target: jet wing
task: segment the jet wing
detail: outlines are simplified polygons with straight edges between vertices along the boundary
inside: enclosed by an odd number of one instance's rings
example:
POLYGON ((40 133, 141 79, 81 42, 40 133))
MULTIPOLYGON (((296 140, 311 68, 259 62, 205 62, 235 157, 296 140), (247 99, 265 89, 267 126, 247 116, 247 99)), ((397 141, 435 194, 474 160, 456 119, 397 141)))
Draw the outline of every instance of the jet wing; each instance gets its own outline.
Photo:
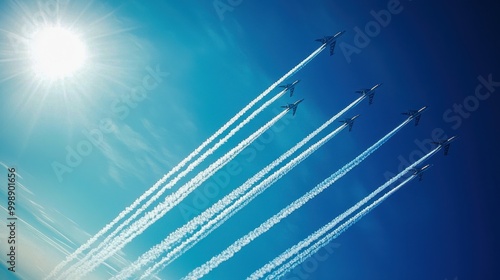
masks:
POLYGON ((419 116, 415 117, 415 126, 417 126, 420 120, 421 115, 417 115, 419 116))
POLYGON ((349 121, 349 133, 351 131, 354 123, 352 120, 350 123, 349 121))
POLYGON ((374 94, 373 93, 369 95, 369 104, 372 104, 373 102, 374 94))
POLYGON ((293 109, 293 114, 292 115, 294 116, 296 112, 297 108, 297 107, 296 105, 293 109))
POLYGON ((334 41, 334 42, 330 44, 330 55, 331 57, 334 53, 334 49, 336 44, 336 41, 334 41))
POLYGON ((449 150, 450 146, 450 144, 448 144, 444 146, 444 155, 448 155, 449 150))
POLYGON ((421 173, 418 174, 419 181, 422 181, 423 175, 422 171, 421 173))
POLYGON ((290 97, 292 97, 294 92, 294 87, 292 87, 288 90, 290 90, 290 97))

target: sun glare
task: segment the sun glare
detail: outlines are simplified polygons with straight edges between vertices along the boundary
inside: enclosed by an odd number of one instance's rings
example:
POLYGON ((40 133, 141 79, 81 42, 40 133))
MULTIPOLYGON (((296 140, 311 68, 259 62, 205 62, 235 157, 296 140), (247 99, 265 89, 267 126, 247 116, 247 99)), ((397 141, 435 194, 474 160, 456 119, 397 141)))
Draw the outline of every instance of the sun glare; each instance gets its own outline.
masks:
POLYGON ((86 58, 86 50, 85 46, 78 36, 63 28, 59 27, 51 27, 40 30, 34 35, 31 47, 31 52, 35 73, 41 77, 52 80, 65 78, 70 76, 83 66, 86 58))

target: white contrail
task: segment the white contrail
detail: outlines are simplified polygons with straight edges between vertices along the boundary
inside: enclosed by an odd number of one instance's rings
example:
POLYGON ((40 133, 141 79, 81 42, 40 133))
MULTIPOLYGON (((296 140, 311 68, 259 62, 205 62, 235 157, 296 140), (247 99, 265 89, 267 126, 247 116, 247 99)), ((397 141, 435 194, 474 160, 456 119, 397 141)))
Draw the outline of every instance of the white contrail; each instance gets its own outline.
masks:
POLYGON ((316 196, 355 167, 385 143, 404 126, 411 121, 410 117, 401 124, 390 132, 361 154, 315 187, 304 195, 290 204, 279 212, 246 235, 236 241, 218 255, 213 257, 207 262, 189 273, 184 279, 197 279, 202 277, 218 266, 221 263, 229 259, 242 248, 259 236, 267 231, 276 224, 316 196))
MULTIPOLYGON (((223 209, 223 211, 214 218, 210 218, 215 215, 215 213, 211 213, 211 217, 207 217, 208 223, 202 226, 194 235, 190 237, 172 251, 167 254, 161 262, 167 265, 176 258, 184 253, 198 242, 204 238, 249 203, 256 197, 263 192, 274 183, 285 175, 296 166, 342 130, 348 125, 344 124, 326 136, 303 152, 264 180, 248 192, 240 197, 233 197, 232 199, 234 203, 223 209)), ((147 271, 143 277, 149 275, 153 270, 158 268, 161 264, 156 264, 155 266, 147 271)))
POLYGON ((412 175, 406 179, 401 183, 365 208, 354 216, 345 222, 332 232, 321 239, 311 246, 308 250, 304 251, 291 260, 282 268, 281 268, 267 277, 265 279, 278 279, 288 273, 292 268, 301 263, 310 256, 316 252, 322 247, 329 243, 332 240, 336 238, 365 215, 404 185, 416 177, 412 175))
POLYGON ((181 172, 164 186, 156 193, 132 215, 123 222, 104 239, 97 247, 93 249, 83 258, 61 275, 63 277, 70 273, 73 270, 80 266, 109 243, 111 239, 115 237, 122 229, 128 225, 148 208, 154 202, 163 195, 163 193, 169 189, 196 167, 210 155, 214 153, 217 149, 225 143, 243 127, 253 119, 260 113, 283 95, 287 91, 282 89, 282 91, 263 104, 234 128, 224 137, 221 139, 212 147, 205 152, 198 158, 190 164, 189 164, 187 168, 181 172))
MULTIPOLYGON (((266 107, 268 106, 283 94, 286 91, 284 90, 281 92, 272 99, 264 104, 260 108, 247 118, 228 134, 225 138, 220 140, 213 148, 206 152, 207 156, 213 152, 217 148, 224 143, 235 133, 248 122, 252 119, 266 107), (216 145, 220 143, 220 145, 216 145)), ((287 78, 295 73, 303 67, 318 54, 324 49, 324 44, 315 51, 272 85, 272 86, 265 91, 269 91, 273 89, 287 78)), ((98 251, 102 251, 102 247, 106 245, 111 238, 108 235, 108 238, 102 242, 98 247, 94 249, 85 257, 75 265, 71 267, 67 271, 64 276, 89 259, 93 255, 98 251)), ((151 203, 145 205, 138 210, 133 216, 128 219, 117 228, 110 236, 114 236, 122 229, 127 225, 149 206, 151 203)), ((194 162, 188 166, 188 168, 171 181, 170 181, 168 185, 172 185, 182 178, 186 173, 190 171, 205 158, 202 156, 194 162)), ((152 201, 156 200, 163 192, 160 191, 160 194, 156 194, 155 197, 151 198, 152 201)), ((165 191, 166 189, 164 186, 165 191)))
MULTIPOLYGON (((419 165, 437 152, 440 148, 439 146, 417 161, 386 182, 374 191, 344 212, 312 234, 297 244, 293 246, 252 274, 246 279, 261 279, 268 273, 274 270, 283 263, 308 246, 312 243, 316 241, 342 221, 359 209, 384 190, 410 172, 419 165)), ((288 273, 295 265, 297 261, 289 261, 287 264, 282 266, 267 277, 270 279, 278 279, 277 275, 284 275, 281 273, 288 273)), ((309 256, 317 252, 308 251, 309 253, 303 255, 309 256)), ((305 260, 305 258, 300 258, 301 260, 305 260)))
POLYGON ((203 149, 224 132, 258 102, 266 96, 280 84, 288 78, 297 72, 309 62, 323 50, 326 48, 324 44, 306 58, 274 83, 248 104, 235 115, 225 124, 183 160, 178 164, 158 181, 148 190, 131 204, 130 206, 126 208, 114 219, 74 252, 66 257, 66 259, 57 265, 46 278, 51 278, 60 272, 62 268, 63 268, 72 261, 80 254, 87 249, 128 214, 140 205, 139 204, 153 193, 174 174, 177 172, 200 153, 203 149))
MULTIPOLYGON (((282 167, 241 197, 233 204, 228 207, 221 213, 212 219, 193 235, 184 241, 164 258, 163 262, 167 265, 185 252, 221 225, 236 213, 243 208, 255 198, 263 192, 274 183, 285 175, 300 163, 313 153, 347 126, 345 123, 313 145, 282 167)), ((143 279, 151 273, 155 269, 159 267, 159 264, 155 264, 154 268, 148 269, 141 279, 143 279)))
MULTIPOLYGON (((309 250, 303 252, 296 257, 290 261, 292 267, 304 261, 309 256, 315 253, 322 247, 327 244, 332 240, 336 238, 354 224, 367 214, 386 199, 404 185, 416 177, 417 176, 412 175, 378 199, 365 208, 354 216, 349 219, 332 232, 327 235, 311 246, 309 250)), ((283 270, 278 277, 285 275, 289 270, 283 270)), ((269 277, 265 279, 275 279, 277 278, 269 277)))
MULTIPOLYGON (((257 182, 270 172, 274 168, 289 157, 342 115, 349 110, 361 102, 367 96, 361 96, 315 130, 299 142, 293 147, 253 176, 240 186, 199 215, 180 228, 168 235, 161 243, 156 245, 137 259, 133 264, 114 277, 114 279, 124 279, 128 277, 143 266, 157 258, 166 251, 172 248, 175 243, 178 242, 188 234, 193 232, 200 226, 213 219, 216 214, 230 206, 233 203, 247 191, 257 182)), ((188 249, 202 239, 200 238, 193 242, 187 243, 189 248, 178 251, 182 248, 178 248, 177 255, 171 255, 170 253, 159 262, 149 269, 143 276, 143 278, 149 275, 152 271, 157 269, 164 264, 169 263, 188 249)))
POLYGON ((73 271, 66 273, 63 278, 76 279, 84 276, 112 255, 122 248, 168 212, 206 180, 244 149, 263 133, 273 125, 289 111, 287 109, 279 114, 220 158, 185 184, 172 194, 166 197, 164 201, 159 204, 152 210, 136 221, 128 228, 122 232, 110 242, 100 251, 89 258, 91 259, 73 271))

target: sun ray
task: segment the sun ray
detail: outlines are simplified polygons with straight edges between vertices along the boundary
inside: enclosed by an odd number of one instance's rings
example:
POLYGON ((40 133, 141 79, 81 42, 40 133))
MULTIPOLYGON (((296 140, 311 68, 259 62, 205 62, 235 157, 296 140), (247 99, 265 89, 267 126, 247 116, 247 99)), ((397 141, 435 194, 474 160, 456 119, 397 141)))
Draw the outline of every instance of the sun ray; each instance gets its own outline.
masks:
MULTIPOLYGON (((40 0, 29 3, 15 0, 11 0, 4 17, 1 18, 0 63, 3 67, 0 76, 0 86, 8 88, 15 85, 16 91, 6 92, 5 99, 7 105, 13 108, 18 119, 24 126, 26 144, 42 122, 57 121, 66 126, 68 132, 74 132, 76 127, 93 127, 100 118, 109 117, 109 111, 103 111, 98 114, 87 113, 99 104, 112 102, 131 87, 140 84, 140 80, 145 73, 145 68, 149 63, 149 56, 142 46, 148 46, 136 33, 138 25, 126 19, 117 19, 117 11, 120 7, 110 7, 97 1, 87 2, 74 2, 55 3, 47 7, 40 0), (55 70, 50 67, 59 66, 53 61, 65 51, 64 35, 71 39, 77 37, 86 48, 85 62, 78 67, 63 67, 55 70), (48 38, 55 39, 56 47, 46 47, 53 42, 41 42, 41 51, 36 49, 37 36, 48 31, 48 38), (61 46, 58 51, 54 51, 57 47, 58 41, 61 46)), ((61 63, 72 61, 63 57, 61 63)))
POLYGON ((88 1, 84 7, 80 12, 76 18, 74 20, 69 26, 71 29, 75 27, 76 24, 78 24, 78 22, 80 19, 93 4, 94 2, 94 0, 90 1, 88 1))

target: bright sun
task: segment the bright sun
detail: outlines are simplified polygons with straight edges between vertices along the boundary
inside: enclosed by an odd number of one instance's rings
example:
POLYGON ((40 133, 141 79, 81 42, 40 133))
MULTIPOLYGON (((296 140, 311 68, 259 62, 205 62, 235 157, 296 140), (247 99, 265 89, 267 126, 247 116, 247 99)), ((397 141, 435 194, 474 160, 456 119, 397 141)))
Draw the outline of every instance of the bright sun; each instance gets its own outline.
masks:
POLYGON ((31 47, 31 54, 34 65, 34 69, 37 75, 52 80, 65 78, 72 75, 76 71, 82 67, 86 58, 86 47, 77 35, 61 27, 51 27, 40 30, 34 35, 31 47))

